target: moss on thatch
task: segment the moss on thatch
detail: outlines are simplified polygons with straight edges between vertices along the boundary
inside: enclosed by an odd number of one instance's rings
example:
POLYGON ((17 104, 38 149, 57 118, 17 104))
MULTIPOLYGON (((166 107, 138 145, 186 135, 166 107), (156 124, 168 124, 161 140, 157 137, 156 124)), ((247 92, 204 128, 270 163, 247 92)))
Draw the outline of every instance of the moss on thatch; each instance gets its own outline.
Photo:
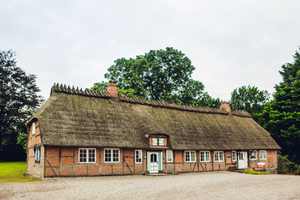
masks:
POLYGON ((258 149, 278 149, 280 148, 267 131, 257 124, 246 111, 234 111, 230 113, 217 109, 202 108, 173 104, 157 101, 151 101, 143 99, 125 97, 111 98, 105 93, 89 93, 85 91, 55 85, 52 88, 50 97, 29 122, 35 119, 39 120, 42 143, 46 145, 65 146, 80 146, 140 148, 149 148, 149 139, 146 137, 150 134, 164 134, 169 136, 171 149, 178 149, 213 150, 224 150, 239 149, 243 150, 258 149))

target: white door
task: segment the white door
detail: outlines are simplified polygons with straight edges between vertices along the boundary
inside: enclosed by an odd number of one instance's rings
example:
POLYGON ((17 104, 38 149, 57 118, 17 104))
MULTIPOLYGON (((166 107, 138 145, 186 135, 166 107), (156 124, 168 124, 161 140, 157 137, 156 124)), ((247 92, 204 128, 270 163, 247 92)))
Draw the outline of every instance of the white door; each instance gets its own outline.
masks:
POLYGON ((158 153, 150 153, 150 173, 158 173, 158 153))
POLYGON ((243 151, 239 153, 238 158, 238 167, 239 169, 243 169, 247 168, 247 152, 245 151, 243 151))

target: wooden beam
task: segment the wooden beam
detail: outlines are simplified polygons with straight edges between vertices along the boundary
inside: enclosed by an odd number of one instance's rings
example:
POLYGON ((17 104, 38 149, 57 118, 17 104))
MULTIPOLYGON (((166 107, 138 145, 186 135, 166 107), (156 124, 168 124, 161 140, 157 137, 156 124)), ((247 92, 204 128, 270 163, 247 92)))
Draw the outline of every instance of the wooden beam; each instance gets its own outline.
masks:
POLYGON ((128 164, 124 158, 124 161, 127 167, 130 171, 131 174, 133 174, 128 164))
MULTIPOLYGON (((201 162, 198 163, 200 164, 203 171, 207 171, 205 170, 207 169, 204 170, 204 169, 201 162)), ((205 169, 206 167, 206 162, 205 164, 205 169)))
POLYGON ((48 159, 47 158, 47 162, 51 169, 54 175, 57 176, 57 175, 53 168, 48 159))
POLYGON ((75 159, 76 161, 75 153, 75 149, 77 148, 73 148, 73 176, 75 176, 75 169, 76 171, 75 166, 75 159))
POLYGON ((193 168, 193 172, 194 171, 197 163, 196 162, 193 168))
POLYGON ((61 147, 59 147, 59 169, 58 172, 60 176, 61 174, 61 147))

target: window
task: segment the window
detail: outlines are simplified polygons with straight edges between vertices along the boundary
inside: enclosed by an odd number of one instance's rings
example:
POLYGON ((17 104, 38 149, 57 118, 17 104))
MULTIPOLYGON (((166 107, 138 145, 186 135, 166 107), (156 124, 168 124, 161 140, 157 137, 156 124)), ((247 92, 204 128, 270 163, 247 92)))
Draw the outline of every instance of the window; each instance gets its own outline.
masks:
POLYGON ((200 154, 200 161, 203 162, 210 162, 210 152, 208 151, 201 151, 200 154))
POLYGON ((35 133, 35 122, 33 122, 32 125, 32 135, 36 134, 35 133))
POLYGON ((167 150, 166 152, 167 162, 173 162, 173 159, 172 150, 167 150))
POLYGON ((262 160, 266 160, 267 159, 266 150, 260 150, 260 159, 262 160))
POLYGON ((157 138, 152 138, 152 144, 153 146, 157 146, 157 138))
POLYGON ((223 151, 216 151, 214 152, 215 162, 224 162, 224 155, 223 151))
POLYGON ((194 151, 185 151, 185 161, 188 162, 196 162, 196 152, 194 151))
POLYGON ((119 154, 120 150, 118 149, 105 149, 104 152, 104 160, 106 163, 109 162, 120 162, 120 152, 119 154))
POLYGON ((237 156, 236 151, 232 151, 232 161, 236 161, 237 160, 237 156))
POLYGON ((94 149, 80 148, 79 151, 79 163, 95 163, 96 157, 96 149, 92 148, 94 149))
POLYGON ((165 144, 165 139, 163 138, 159 138, 159 144, 160 146, 164 146, 165 144))
POLYGON ((251 152, 250 155, 250 160, 257 160, 257 151, 255 150, 251 152))
POLYGON ((34 148, 35 158, 35 163, 40 163, 40 147, 36 147, 34 148))
POLYGON ((135 163, 142 163, 142 150, 136 150, 135 153, 135 163))

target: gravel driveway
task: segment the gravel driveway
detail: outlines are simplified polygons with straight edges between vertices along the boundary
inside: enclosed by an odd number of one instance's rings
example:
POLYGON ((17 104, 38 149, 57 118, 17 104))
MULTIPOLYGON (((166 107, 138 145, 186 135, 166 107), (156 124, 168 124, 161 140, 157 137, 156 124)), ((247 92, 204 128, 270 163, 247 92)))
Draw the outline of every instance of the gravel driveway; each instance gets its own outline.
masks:
POLYGON ((190 173, 176 175, 162 176, 114 176, 92 177, 64 178, 50 178, 40 182, 20 183, 0 183, 0 198, 9 199, 254 199, 300 199, 300 176, 274 175, 251 175, 224 171, 214 172, 190 173))

